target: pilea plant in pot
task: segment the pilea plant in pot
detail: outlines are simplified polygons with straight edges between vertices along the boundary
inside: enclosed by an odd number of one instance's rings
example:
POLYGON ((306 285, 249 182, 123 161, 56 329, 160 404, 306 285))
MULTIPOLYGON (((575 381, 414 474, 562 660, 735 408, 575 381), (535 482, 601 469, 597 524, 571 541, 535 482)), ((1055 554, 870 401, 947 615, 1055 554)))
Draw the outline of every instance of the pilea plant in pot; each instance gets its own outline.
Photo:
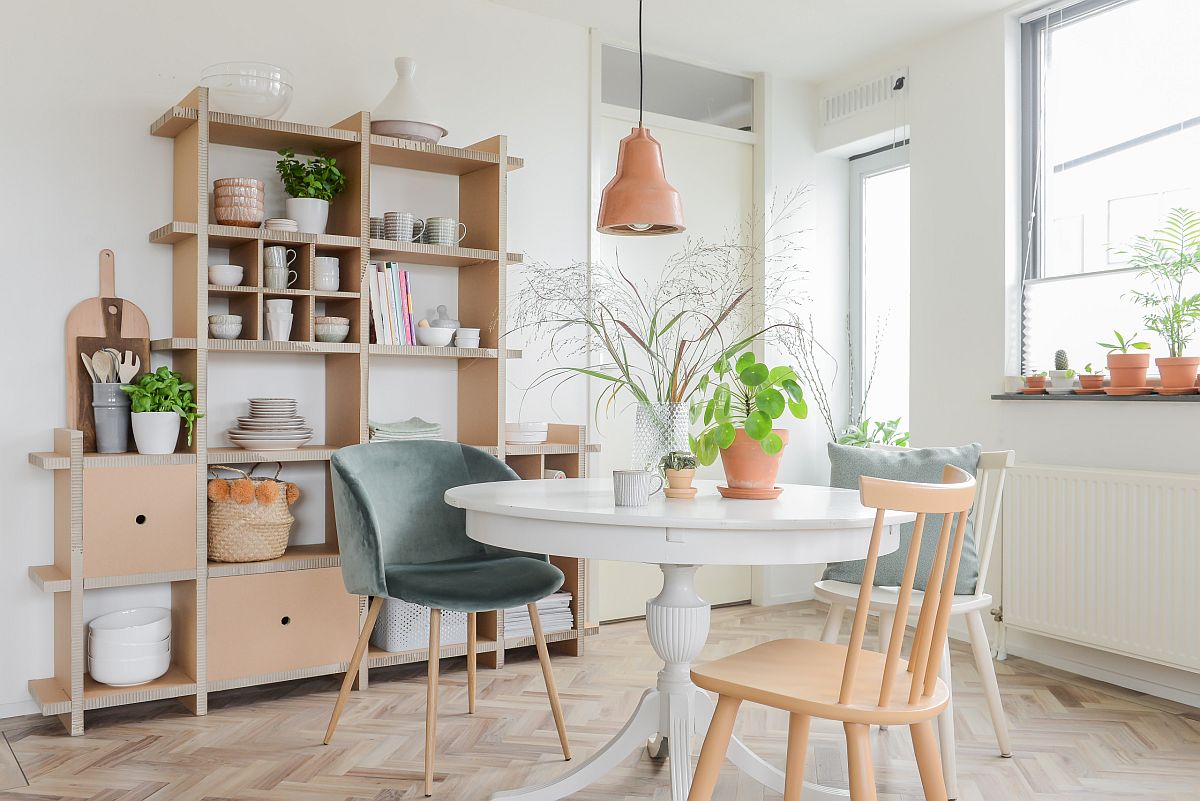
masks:
POLYGON ((689 437, 691 448, 701 464, 711 465, 720 454, 728 486, 719 490, 727 497, 746 498, 775 498, 780 493, 775 484, 782 452, 787 442, 788 430, 774 427, 774 422, 787 413, 798 420, 807 418, 807 404, 793 368, 787 365, 769 368, 749 350, 735 357, 728 350, 714 364, 710 373, 702 378, 698 388, 704 396, 691 406, 692 422, 702 419, 704 428, 699 435, 689 437))
POLYGON ((121 386, 131 399, 132 427, 135 441, 139 454, 169 454, 174 452, 179 436, 180 421, 187 422, 187 444, 191 446, 195 420, 202 417, 193 398, 194 384, 182 381, 182 375, 164 366, 153 372, 143 374, 136 383, 121 386))
POLYGON ((695 497, 697 490, 692 485, 698 463, 696 457, 688 451, 671 451, 663 456, 660 465, 668 485, 663 494, 670 498, 690 499, 695 497))
POLYGON ((284 158, 277 161, 276 167, 289 198, 285 202, 286 216, 296 221, 300 232, 324 234, 328 221, 330 203, 345 187, 346 177, 336 165, 336 159, 319 153, 306 163, 296 158, 293 148, 284 148, 277 153, 284 158))
POLYGON ((1089 362, 1084 367, 1082 372, 1077 375, 1080 385, 1080 390, 1094 392, 1102 390, 1104 379, 1104 370, 1095 367, 1089 362))
POLYGON ((1053 394, 1069 394, 1073 388, 1076 372, 1070 368, 1068 356, 1065 350, 1060 349, 1055 352, 1054 357, 1055 369, 1049 372, 1049 384, 1048 391, 1053 394))
POLYGON ((1162 337, 1168 347, 1168 356, 1156 358, 1163 390, 1179 392, 1192 391, 1200 368, 1200 356, 1185 356, 1185 351, 1200 320, 1200 293, 1188 294, 1184 289, 1185 283, 1200 271, 1200 213, 1188 209, 1176 208, 1168 213, 1166 225, 1149 236, 1138 236, 1125 254, 1129 257, 1129 265, 1139 269, 1138 278, 1150 280, 1150 291, 1135 290, 1130 293, 1139 305, 1146 309, 1143 319, 1145 326, 1162 337))
POLYGON ((1110 376, 1110 387, 1115 388, 1138 388, 1145 387, 1150 355, 1146 352, 1151 348, 1148 342, 1137 340, 1137 332, 1127 338, 1118 331, 1114 331, 1114 343, 1098 342, 1099 346, 1108 349, 1107 366, 1110 376))

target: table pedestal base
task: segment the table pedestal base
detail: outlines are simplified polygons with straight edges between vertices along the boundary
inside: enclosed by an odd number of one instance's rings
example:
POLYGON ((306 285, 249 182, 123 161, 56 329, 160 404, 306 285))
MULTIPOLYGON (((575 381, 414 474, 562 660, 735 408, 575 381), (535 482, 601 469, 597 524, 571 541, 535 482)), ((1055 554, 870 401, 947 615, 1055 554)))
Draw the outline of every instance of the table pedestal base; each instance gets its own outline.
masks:
MULTIPOLYGON (((672 801, 686 801, 692 782, 691 737, 705 735, 715 708, 713 700, 690 681, 690 668, 706 642, 710 625, 710 606, 696 594, 694 580, 698 565, 659 565, 665 577, 662 592, 647 603, 646 623, 652 647, 665 663, 658 675, 657 688, 645 691, 635 711, 616 736, 586 760, 555 780, 533 787, 497 792, 490 797, 495 801, 518 798, 522 801, 558 801, 592 784, 617 767, 631 752, 645 748, 652 759, 669 759, 672 801)), ((762 759, 734 736, 731 741, 726 758, 757 781, 781 794, 784 786, 784 773, 762 759)), ((802 801, 845 801, 849 796, 845 791, 806 784, 802 801)))

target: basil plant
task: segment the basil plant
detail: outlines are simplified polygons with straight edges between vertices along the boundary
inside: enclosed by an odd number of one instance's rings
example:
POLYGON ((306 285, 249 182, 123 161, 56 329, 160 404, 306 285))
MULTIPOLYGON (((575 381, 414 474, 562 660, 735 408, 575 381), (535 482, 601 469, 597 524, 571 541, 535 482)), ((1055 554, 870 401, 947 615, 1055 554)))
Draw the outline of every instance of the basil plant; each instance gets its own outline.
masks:
POLYGON ((690 447, 702 464, 707 466, 714 463, 720 450, 731 446, 740 427, 750 438, 758 442, 765 454, 774 455, 783 449, 783 440, 773 432, 774 422, 787 413, 797 419, 805 419, 808 413, 807 404, 793 368, 788 366, 767 367, 749 350, 731 360, 731 354, 723 354, 713 365, 711 372, 702 378, 697 388, 701 397, 692 404, 690 411, 692 424, 702 421, 704 427, 698 435, 689 437, 690 447))

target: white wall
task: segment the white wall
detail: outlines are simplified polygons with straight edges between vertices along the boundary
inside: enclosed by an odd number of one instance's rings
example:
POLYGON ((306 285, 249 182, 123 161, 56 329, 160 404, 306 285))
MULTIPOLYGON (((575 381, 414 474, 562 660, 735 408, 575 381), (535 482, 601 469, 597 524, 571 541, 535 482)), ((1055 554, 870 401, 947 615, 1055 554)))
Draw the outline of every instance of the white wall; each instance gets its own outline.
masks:
MULTIPOLYGON (((1011 355, 1015 337, 1008 302, 1020 262, 1018 75, 1019 67, 1018 27, 1012 14, 992 14, 972 24, 862 66, 820 87, 825 96, 902 64, 910 67, 907 104, 860 115, 819 131, 822 147, 854 150, 853 142, 907 122, 911 136, 912 264, 911 333, 912 370, 911 405, 913 443, 944 444, 979 441, 987 448, 1014 448, 1019 462, 1194 473, 1200 471, 1200 429, 1195 422, 1195 409, 1131 404, 1052 404, 991 401, 989 395, 1002 390, 1004 373, 1015 369, 1011 355)), ((1013 632, 1009 639, 1010 651, 1155 692, 1200 699, 1200 677, 1013 632)), ((989 591, 999 593, 998 569, 989 577, 989 591)))
MULTIPOLYGON (((466 145, 501 132, 510 136, 510 152, 526 157, 526 166, 510 178, 510 248, 556 263, 586 254, 588 49, 585 29, 476 0, 448 0, 436 3, 357 3, 337 8, 310 0, 289 3, 283 15, 277 5, 213 0, 197 13, 182 13, 177 3, 97 4, 50 0, 11 6, 0 39, 0 128, 3 132, 7 191, 0 203, 7 250, 5 323, 13 346, 1 360, 8 379, 0 404, 0 496, 5 518, 0 541, 0 717, 34 711, 25 682, 52 674, 50 597, 37 592, 26 576, 27 565, 52 562, 51 477, 25 463, 27 451, 50 449, 52 428, 64 425, 62 321, 73 304, 97 291, 96 253, 105 246, 117 252, 117 291, 147 312, 154 337, 170 334, 170 248, 147 244, 147 233, 170 220, 171 142, 148 135, 149 124, 191 89, 205 65, 222 60, 251 59, 280 63, 294 72, 297 92, 286 119, 327 125, 376 104, 394 83, 393 56, 415 56, 424 89, 439 102, 451 145, 466 145)), ((157 588, 89 593, 89 612, 154 599, 157 588)), ((276 367, 302 398, 322 379, 307 361, 276 367)), ((404 388, 443 389, 453 376, 432 366, 404 388)), ((585 410, 581 393, 555 404, 565 421, 582 422, 585 410)), ((214 429, 234 414, 239 398, 213 395, 214 429)), ((247 375, 260 364, 246 359, 224 360, 212 373, 247 375)), ((401 204, 412 185, 401 182, 376 202, 401 204)), ((303 517, 320 520, 321 493, 310 493, 303 517)), ((301 481, 321 481, 316 468, 294 468, 301 481)), ((315 392, 307 416, 320 421, 321 392, 315 392)), ((512 365, 516 381, 535 367, 512 365)), ((408 413, 437 414, 428 404, 408 413)), ((258 170, 271 176, 270 159, 258 170)))

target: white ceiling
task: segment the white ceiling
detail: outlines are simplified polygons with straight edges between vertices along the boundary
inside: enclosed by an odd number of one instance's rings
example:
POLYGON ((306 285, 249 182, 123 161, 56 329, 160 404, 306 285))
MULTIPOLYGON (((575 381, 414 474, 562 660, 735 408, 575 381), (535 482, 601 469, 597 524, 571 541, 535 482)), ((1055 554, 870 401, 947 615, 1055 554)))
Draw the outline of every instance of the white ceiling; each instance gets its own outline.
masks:
MULTIPOLYGON (((901 45, 920 40, 1013 4, 1014 0, 645 0, 644 38, 646 50, 677 58, 684 57, 709 65, 748 72, 766 71, 820 82, 856 65, 884 55, 901 45)), ((636 42, 637 0, 492 0, 496 3, 598 29, 607 37, 636 42)))

